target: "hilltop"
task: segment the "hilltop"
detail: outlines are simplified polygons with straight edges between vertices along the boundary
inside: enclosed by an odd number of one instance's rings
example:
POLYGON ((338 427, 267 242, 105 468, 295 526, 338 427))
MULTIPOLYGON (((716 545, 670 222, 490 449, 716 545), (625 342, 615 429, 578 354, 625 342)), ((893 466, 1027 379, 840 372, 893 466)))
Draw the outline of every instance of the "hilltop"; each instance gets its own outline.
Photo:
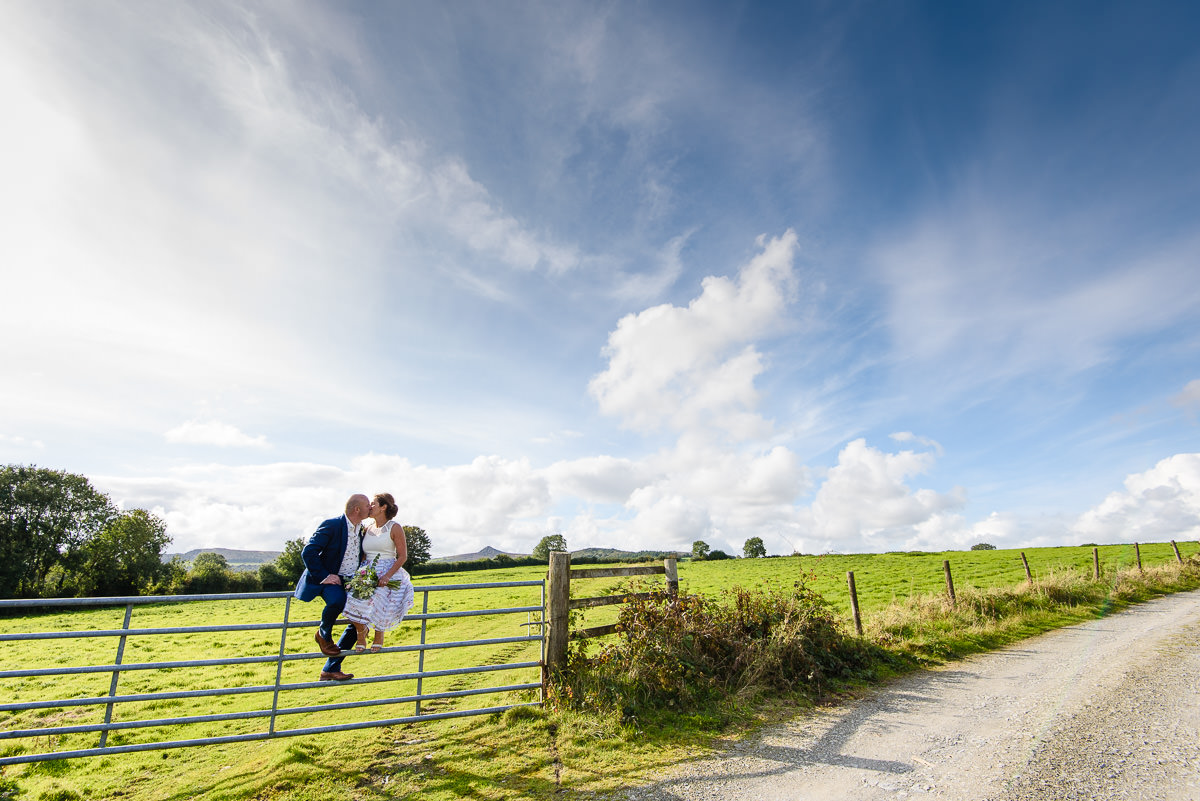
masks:
POLYGON ((175 557, 187 562, 194 561, 196 557, 202 553, 214 553, 224 557, 230 566, 255 566, 275 561, 280 556, 281 551, 244 550, 221 548, 196 548, 183 553, 166 553, 162 555, 162 561, 168 562, 175 557))

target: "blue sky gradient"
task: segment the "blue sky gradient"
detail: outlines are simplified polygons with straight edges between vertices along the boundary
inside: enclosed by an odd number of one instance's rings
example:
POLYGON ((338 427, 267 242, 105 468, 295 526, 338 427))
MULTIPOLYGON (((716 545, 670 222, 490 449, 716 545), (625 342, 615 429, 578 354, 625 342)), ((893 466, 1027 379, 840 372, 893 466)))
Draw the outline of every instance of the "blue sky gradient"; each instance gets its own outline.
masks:
POLYGON ((394 492, 404 520, 430 531, 437 555, 494 547, 527 552, 544 534, 562 532, 572 547, 689 548, 694 539, 737 553, 748 536, 762 536, 770 553, 919 549, 1195 538, 1200 532, 1200 92, 1200 12, 1185 3, 194 3, 16 1, 0 5, 0 90, 10 122, 0 129, 0 343, 0 460, 81 471, 126 507, 146 507, 165 518, 176 547, 278 548, 337 511, 350 491, 394 492))

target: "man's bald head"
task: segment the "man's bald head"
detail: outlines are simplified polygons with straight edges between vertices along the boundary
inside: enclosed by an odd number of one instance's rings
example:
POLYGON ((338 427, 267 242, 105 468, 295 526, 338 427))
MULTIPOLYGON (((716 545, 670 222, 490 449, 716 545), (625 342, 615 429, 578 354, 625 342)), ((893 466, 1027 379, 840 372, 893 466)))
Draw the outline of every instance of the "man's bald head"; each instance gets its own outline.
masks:
POLYGON ((347 502, 345 508, 345 512, 352 525, 357 525, 368 516, 370 505, 370 500, 366 495, 360 494, 355 494, 350 497, 347 502))

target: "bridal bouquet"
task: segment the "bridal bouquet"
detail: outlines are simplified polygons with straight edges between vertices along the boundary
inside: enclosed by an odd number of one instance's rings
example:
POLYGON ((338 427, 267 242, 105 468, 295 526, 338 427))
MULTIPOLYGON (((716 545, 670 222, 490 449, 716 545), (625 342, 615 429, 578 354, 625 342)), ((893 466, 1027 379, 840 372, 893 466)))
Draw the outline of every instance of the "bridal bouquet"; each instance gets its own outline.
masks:
MULTIPOLYGON (((362 564, 347 585, 347 592, 355 598, 361 600, 369 600, 379 585, 379 576, 376 568, 379 557, 375 556, 369 564, 362 564)), ((388 581, 387 588, 394 589, 401 587, 401 581, 393 579, 388 581)))

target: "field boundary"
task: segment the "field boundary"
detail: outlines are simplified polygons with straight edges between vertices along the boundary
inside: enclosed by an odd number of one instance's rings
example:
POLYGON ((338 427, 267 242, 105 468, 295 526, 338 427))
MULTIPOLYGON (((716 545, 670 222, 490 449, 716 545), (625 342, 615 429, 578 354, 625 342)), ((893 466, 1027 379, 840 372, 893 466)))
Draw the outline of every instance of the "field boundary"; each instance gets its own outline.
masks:
POLYGON ((416 680, 416 693, 392 698, 290 707, 281 705, 281 696, 289 691, 328 686, 329 682, 282 683, 282 669, 285 662, 327 658, 319 652, 286 654, 289 630, 315 628, 319 621, 291 621, 293 592, 277 592, 106 598, 0 600, 0 610, 126 607, 121 629, 10 633, 0 635, 0 642, 74 640, 89 638, 117 638, 114 659, 110 664, 0 671, 0 688, 6 680, 86 674, 112 674, 108 695, 0 704, 0 714, 36 710, 42 715, 79 707, 104 707, 104 722, 73 726, 50 726, 0 731, 0 741, 45 738, 48 746, 64 734, 100 734, 97 747, 0 756, 0 766, 44 761, 278 738, 490 714, 541 703, 509 704, 443 712, 422 712, 421 702, 543 689, 540 681, 430 693, 421 692, 425 678, 471 675, 541 667, 545 664, 545 641, 542 634, 434 643, 427 642, 427 623, 432 620, 524 613, 545 619, 546 591, 544 580, 416 586, 414 590, 423 597, 420 613, 407 615, 405 621, 421 621, 419 643, 384 648, 382 652, 417 652, 418 671, 340 681, 339 686, 416 680), (278 653, 215 659, 122 663, 128 637, 208 633, 228 633, 243 631, 279 631, 278 653), (275 623, 139 628, 131 628, 134 608, 140 606, 284 598, 282 621, 275 623), (122 673, 181 668, 266 664, 275 663, 275 681, 270 684, 121 695, 117 693, 122 673), (173 701, 184 698, 211 698, 248 694, 270 695, 270 707, 252 711, 113 722, 113 710, 117 704, 173 701), (427 671, 424 664, 426 651, 485 645, 519 644, 541 642, 541 659, 536 662, 514 662, 427 671), (267 719, 267 730, 231 735, 108 746, 108 732, 249 719, 267 719), (429 613, 430 593, 512 587, 541 587, 541 605, 429 613), (287 729, 276 726, 286 716, 375 706, 414 704, 414 714, 377 720, 287 729))

